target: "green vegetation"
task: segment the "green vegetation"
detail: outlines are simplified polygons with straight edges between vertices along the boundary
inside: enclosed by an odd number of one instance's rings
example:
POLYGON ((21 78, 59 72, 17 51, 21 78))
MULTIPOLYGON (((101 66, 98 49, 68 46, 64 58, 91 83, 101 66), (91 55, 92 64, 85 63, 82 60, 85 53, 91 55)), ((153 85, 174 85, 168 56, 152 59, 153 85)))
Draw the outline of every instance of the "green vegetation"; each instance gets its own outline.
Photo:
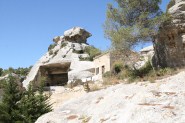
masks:
POLYGON ((1 67, 0 70, 0 76, 2 76, 12 73, 14 73, 20 76, 26 76, 29 72, 32 67, 31 65, 30 67, 26 68, 22 68, 20 67, 16 69, 15 69, 11 67, 7 68, 9 69, 4 69, 4 71, 1 67))
POLYGON ((77 50, 73 49, 73 53, 79 54, 83 54, 85 52, 82 50, 77 50))
POLYGON ((39 86, 41 87, 37 89, 37 92, 34 91, 32 85, 30 85, 27 91, 23 91, 23 89, 17 84, 16 79, 11 76, 9 76, 9 77, 6 81, 3 87, 3 94, 2 101, 0 104, 0 122, 5 123, 31 123, 35 122, 37 118, 46 113, 50 111, 51 111, 51 106, 48 102, 49 96, 43 94, 43 86, 39 86))
POLYGON ((159 5, 161 2, 161 0, 116 0, 114 1, 118 4, 115 8, 112 4, 108 4, 107 13, 107 18, 104 25, 105 36, 109 39, 111 40, 114 49, 117 50, 121 51, 123 54, 127 55, 128 51, 134 47, 137 43, 147 41, 152 41, 154 40, 154 36, 158 33, 158 29, 161 23, 168 19, 167 18, 166 14, 163 14, 159 7, 159 5))
POLYGON ((167 6, 167 10, 166 11, 170 8, 175 5, 175 0, 171 0, 167 6))
POLYGON ((19 88, 17 83, 16 83, 14 78, 11 75, 8 79, 8 82, 5 83, 3 93, 2 102, 0 104, 0 122, 5 123, 14 123, 17 121, 21 122, 20 121, 24 118, 21 115, 21 113, 19 109, 19 101, 21 100, 22 94, 22 93, 19 88))
POLYGON ((116 74, 120 73, 123 68, 123 62, 121 61, 118 61, 114 62, 112 69, 112 71, 115 75, 116 74))
POLYGON ((52 50, 57 44, 55 42, 54 44, 50 44, 48 48, 48 51, 52 50))
POLYGON ((49 55, 53 55, 53 50, 49 50, 49 55))
POLYGON ((80 57, 78 58, 82 61, 93 61, 93 58, 101 54, 101 51, 93 46, 87 46, 87 48, 86 46, 84 50, 78 50, 80 51, 73 50, 74 53, 81 54, 86 53, 90 56, 85 58, 80 57))
POLYGON ((89 56, 89 60, 92 61, 93 61, 93 58, 101 54, 101 51, 93 46, 89 46, 85 48, 84 52, 88 54, 89 56))
POLYGON ((1 68, 0 68, 0 75, 1 77, 3 73, 3 69, 1 68))
POLYGON ((60 49, 61 48, 62 48, 68 45, 66 44, 68 43, 63 43, 62 41, 60 49))
POLYGON ((103 76, 107 83, 116 83, 112 81, 124 80, 128 80, 127 82, 144 81, 156 82, 154 81, 157 79, 159 79, 165 76, 169 75, 173 75, 176 71, 176 69, 170 68, 163 68, 156 70, 154 70, 150 62, 146 62, 144 66, 138 69, 135 69, 130 67, 126 65, 121 64, 121 62, 115 62, 111 71, 112 72, 106 72, 103 76), (111 79, 112 82, 109 82, 110 80, 111 79))

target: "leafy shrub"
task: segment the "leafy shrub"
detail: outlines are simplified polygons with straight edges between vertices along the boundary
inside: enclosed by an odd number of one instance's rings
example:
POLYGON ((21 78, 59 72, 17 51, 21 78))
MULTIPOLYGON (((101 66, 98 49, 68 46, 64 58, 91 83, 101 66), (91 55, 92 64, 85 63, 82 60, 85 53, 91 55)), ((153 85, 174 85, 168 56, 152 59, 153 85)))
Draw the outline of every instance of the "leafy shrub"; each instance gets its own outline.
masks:
POLYGON ((117 79, 127 81, 129 83, 133 82, 137 80, 138 81, 150 81, 151 83, 155 82, 156 79, 159 79, 167 75, 173 75, 175 73, 176 69, 170 68, 166 68, 155 70, 152 67, 151 63, 149 61, 145 63, 145 65, 139 69, 134 69, 126 65, 124 65, 122 61, 117 61, 113 64, 112 71, 110 72, 108 72, 103 75, 104 79, 104 83, 105 85, 107 84, 109 85, 116 82, 115 80, 117 79), (114 78, 114 80, 113 80, 109 78, 114 78))
POLYGON ((123 62, 121 61, 117 61, 113 63, 112 72, 115 74, 117 74, 121 72, 123 68, 123 62))
POLYGON ((127 73, 123 76, 126 77, 130 78, 129 79, 129 82, 133 82, 133 81, 137 80, 141 81, 139 80, 149 81, 153 83, 157 78, 167 75, 171 75, 175 73, 174 71, 176 71, 175 69, 171 68, 166 68, 155 70, 153 69, 151 64, 149 63, 151 62, 146 62, 146 64, 144 66, 137 70, 129 69, 126 70, 127 73))
POLYGON ((50 44, 48 48, 48 51, 52 50, 57 44, 55 42, 54 44, 50 44))
POLYGON ((141 77, 141 78, 149 73, 150 73, 151 70, 153 70, 151 63, 148 61, 147 61, 144 66, 137 70, 133 70, 132 74, 133 72, 133 76, 137 77, 141 77))
POLYGON ((83 57, 79 57, 79 60, 82 61, 90 61, 92 60, 88 57, 84 58, 83 57))
POLYGON ((87 46, 84 51, 86 53, 91 57, 89 58, 91 62, 92 60, 93 62, 93 58, 101 54, 101 51, 93 46, 87 46))
POLYGON ((73 53, 79 54, 83 54, 85 52, 82 50, 77 50, 73 49, 73 53))
POLYGON ((67 43, 62 42, 60 48, 64 48, 63 47, 67 46, 67 43))
POLYGON ((50 50, 49 53, 49 55, 53 55, 53 50, 50 50))
POLYGON ((112 72, 108 71, 102 75, 104 76, 102 77, 111 77, 111 73, 112 72))

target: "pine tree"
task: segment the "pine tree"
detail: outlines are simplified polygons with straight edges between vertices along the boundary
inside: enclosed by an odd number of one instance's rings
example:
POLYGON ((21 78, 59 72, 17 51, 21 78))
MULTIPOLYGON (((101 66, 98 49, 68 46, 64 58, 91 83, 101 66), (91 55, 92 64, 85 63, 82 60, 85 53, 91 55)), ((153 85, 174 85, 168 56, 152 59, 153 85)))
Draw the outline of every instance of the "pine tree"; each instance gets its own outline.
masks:
POLYGON ((48 100, 50 96, 45 95, 43 90, 43 86, 41 86, 39 87, 37 92, 35 92, 35 90, 31 84, 30 84, 27 91, 25 92, 24 97, 21 99, 20 104, 21 102, 21 106, 20 108, 23 115, 25 117, 24 122, 27 123, 32 123, 36 121, 40 116, 51 111, 52 110, 51 105, 52 104, 49 104, 48 100))
POLYGON ((0 104, 0 122, 5 123, 15 123, 16 121, 20 121, 22 118, 22 116, 19 109, 19 102, 22 97, 22 92, 21 92, 19 87, 17 83, 15 78, 13 78, 10 74, 4 85, 3 90, 2 102, 0 104))
POLYGON ((42 115, 51 111, 52 110, 51 105, 52 104, 49 104, 48 100, 50 96, 45 95, 44 92, 44 88, 43 90, 44 85, 43 84, 37 89, 37 93, 36 91, 31 84, 28 89, 29 90, 27 90, 23 92, 21 88, 18 85, 16 79, 11 76, 10 75, 6 81, 5 80, 5 84, 3 87, 3 96, 2 101, 0 104, 0 123, 33 123, 42 115))
POLYGON ((153 41, 154 37, 158 32, 159 25, 168 18, 161 10, 159 6, 161 2, 161 0, 114 0, 117 4, 116 8, 115 6, 111 4, 108 5, 107 12, 107 18, 105 22, 104 27, 106 37, 112 41, 113 48, 117 50, 122 50, 120 51, 125 53, 127 51, 128 51, 134 47, 137 43, 145 41, 153 41))

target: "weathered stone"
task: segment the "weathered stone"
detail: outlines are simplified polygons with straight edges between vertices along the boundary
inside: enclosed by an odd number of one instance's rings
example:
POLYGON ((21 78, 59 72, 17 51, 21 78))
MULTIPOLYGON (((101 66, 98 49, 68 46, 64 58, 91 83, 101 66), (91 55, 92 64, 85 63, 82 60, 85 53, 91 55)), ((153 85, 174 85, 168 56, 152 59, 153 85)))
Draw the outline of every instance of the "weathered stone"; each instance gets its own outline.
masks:
POLYGON ((60 36, 57 36, 53 38, 53 42, 58 43, 56 42, 60 41, 60 36))
POLYGON ((155 54, 153 59, 153 63, 155 67, 180 67, 185 65, 185 44, 184 40, 185 30, 185 1, 183 0, 175 0, 176 4, 170 8, 169 8, 168 12, 171 14, 172 18, 171 20, 166 22, 162 24, 160 29, 159 32, 160 32, 157 37, 154 43, 155 54))
POLYGON ((82 57, 86 57, 87 55, 84 51, 85 47, 90 46, 86 44, 86 40, 91 34, 79 27, 76 27, 66 31, 64 36, 58 36, 53 39, 56 43, 55 47, 52 50, 53 53, 51 55, 49 50, 45 55, 41 57, 37 63, 33 66, 25 81, 23 83, 24 87, 27 87, 31 81, 35 82, 34 85, 38 85, 38 84, 43 76, 44 77, 48 80, 45 81, 48 86, 53 85, 61 85, 66 84, 67 81, 73 81, 77 79, 81 79, 93 76, 93 72, 90 70, 94 68, 94 63, 91 61, 81 61, 79 58, 79 54, 74 51, 80 52, 82 57), (78 37, 79 35, 79 38, 75 38, 78 37), (68 38, 65 37, 67 36, 68 38))
POLYGON ((65 40, 78 43, 86 43, 87 38, 88 38, 92 35, 84 29, 79 27, 75 27, 73 28, 68 30, 64 32, 64 36, 65 40))

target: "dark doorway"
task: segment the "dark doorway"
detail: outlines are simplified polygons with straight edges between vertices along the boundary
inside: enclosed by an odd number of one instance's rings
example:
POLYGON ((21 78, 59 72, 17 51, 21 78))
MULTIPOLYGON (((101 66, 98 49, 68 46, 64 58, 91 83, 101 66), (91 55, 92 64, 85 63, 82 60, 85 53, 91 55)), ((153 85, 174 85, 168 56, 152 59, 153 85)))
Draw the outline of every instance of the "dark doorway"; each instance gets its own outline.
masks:
POLYGON ((46 79, 45 82, 46 86, 62 86, 67 85, 68 79, 68 73, 70 66, 70 62, 65 62, 67 63, 57 63, 49 64, 41 66, 40 67, 40 77, 44 77, 46 79))
POLYGON ((61 86, 63 86, 67 84, 68 80, 68 73, 62 73, 60 74, 50 74, 48 77, 49 81, 50 80, 49 84, 50 83, 49 85, 52 86, 56 85, 61 86))

